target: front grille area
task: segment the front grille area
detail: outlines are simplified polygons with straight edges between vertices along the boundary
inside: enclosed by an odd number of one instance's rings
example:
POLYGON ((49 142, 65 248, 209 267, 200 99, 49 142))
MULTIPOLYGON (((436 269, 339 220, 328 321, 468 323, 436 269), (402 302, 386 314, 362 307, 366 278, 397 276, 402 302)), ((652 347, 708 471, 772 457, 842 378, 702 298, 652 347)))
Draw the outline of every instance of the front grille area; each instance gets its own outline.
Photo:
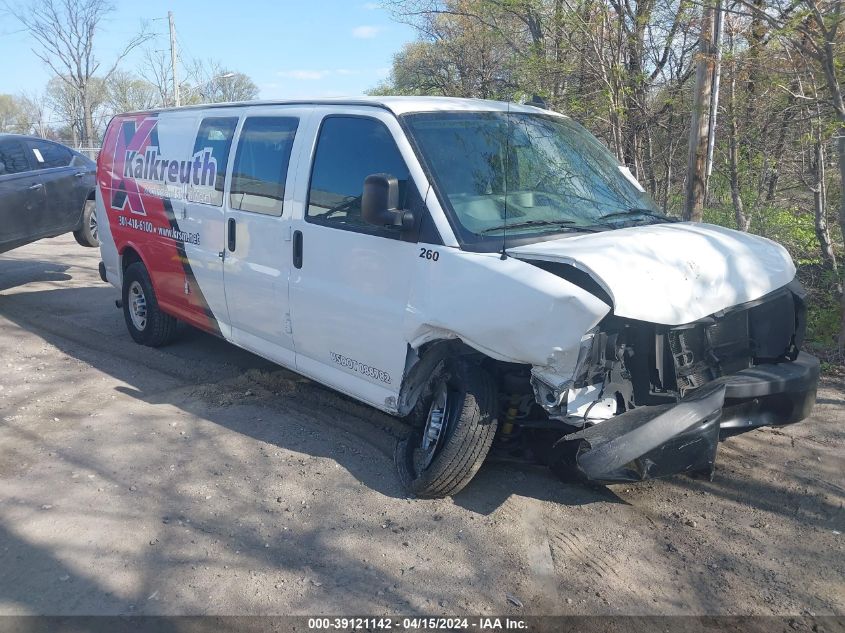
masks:
POLYGON ((785 288, 757 301, 731 309, 695 323, 669 329, 666 333, 668 346, 674 363, 675 376, 678 390, 682 396, 687 392, 697 388, 718 377, 732 374, 760 362, 776 362, 790 357, 796 325, 796 308, 792 293, 785 288))
POLYGON ((805 319, 803 303, 798 304, 791 292, 786 291, 767 298, 748 309, 750 343, 753 354, 757 362, 776 361, 782 359, 786 353, 790 358, 794 358, 803 337, 802 324, 805 319))
POLYGON ((717 377, 715 370, 707 360, 705 344, 706 338, 703 326, 697 325, 689 327, 672 329, 666 335, 674 362, 676 380, 678 389, 681 395, 690 390, 701 386, 717 377))
POLYGON ((593 354, 595 358, 585 372, 585 377, 575 386, 583 386, 604 381, 609 393, 615 393, 618 401, 625 410, 636 407, 671 403, 720 377, 730 375, 757 364, 782 362, 796 359, 803 337, 806 321, 806 309, 801 286, 795 282, 759 299, 714 314, 693 323, 671 327, 609 315, 603 320, 593 354))

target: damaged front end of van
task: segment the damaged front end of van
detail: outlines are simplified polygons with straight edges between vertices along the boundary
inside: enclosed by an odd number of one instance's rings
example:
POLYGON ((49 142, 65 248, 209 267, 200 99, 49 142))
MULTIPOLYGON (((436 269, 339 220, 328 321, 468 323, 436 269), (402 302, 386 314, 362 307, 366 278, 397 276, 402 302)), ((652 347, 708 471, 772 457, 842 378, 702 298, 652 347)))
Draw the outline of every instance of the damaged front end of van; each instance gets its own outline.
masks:
MULTIPOLYGON (((658 272, 640 282, 645 295, 655 287, 662 288, 663 303, 631 302, 637 294, 618 292, 619 278, 607 284, 601 276, 572 265, 572 259, 534 253, 546 260, 526 261, 586 289, 613 308, 581 341, 574 370, 559 371, 552 366, 533 366, 530 376, 535 399, 551 420, 561 423, 567 431, 555 440, 554 458, 564 461, 565 469, 595 482, 631 482, 681 473, 712 476, 719 440, 763 426, 779 426, 797 422, 808 416, 815 402, 820 361, 801 350, 806 327, 805 292, 780 246, 724 233, 723 237, 744 242, 744 247, 765 255, 780 256, 783 265, 768 276, 769 288, 789 274, 793 280, 758 297, 702 316, 696 313, 750 292, 747 266, 730 272, 720 271, 679 278, 695 296, 705 297, 704 287, 720 288, 721 292, 672 313, 659 310, 673 299, 673 293, 658 272), (693 320, 672 324, 692 314, 693 320), (647 320, 651 312, 660 322, 647 320)), ((691 230, 710 233, 709 240, 717 235, 708 226, 691 230)), ((684 231, 683 225, 673 225, 671 231, 684 231)), ((742 244, 733 245, 741 253, 742 244)))
POLYGON ((762 298, 680 326, 667 326, 611 316, 583 338, 575 375, 566 380, 543 368, 533 368, 532 379, 536 399, 551 417, 577 429, 558 440, 570 450, 559 451, 585 479, 602 482, 636 481, 679 473, 712 475, 719 439, 759 427, 791 424, 806 418, 814 404, 820 364, 816 358, 799 350, 804 336, 806 307, 801 286, 795 282, 762 298))

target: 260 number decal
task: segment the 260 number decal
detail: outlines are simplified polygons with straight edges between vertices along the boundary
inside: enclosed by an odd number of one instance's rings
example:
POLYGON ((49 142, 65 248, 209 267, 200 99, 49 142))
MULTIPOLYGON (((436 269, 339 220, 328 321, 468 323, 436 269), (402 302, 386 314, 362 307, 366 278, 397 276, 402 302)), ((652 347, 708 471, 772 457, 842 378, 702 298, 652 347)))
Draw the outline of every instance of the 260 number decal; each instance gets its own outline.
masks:
POLYGON ((439 259, 439 252, 431 249, 427 249, 421 246, 419 257, 425 259, 437 262, 439 259))

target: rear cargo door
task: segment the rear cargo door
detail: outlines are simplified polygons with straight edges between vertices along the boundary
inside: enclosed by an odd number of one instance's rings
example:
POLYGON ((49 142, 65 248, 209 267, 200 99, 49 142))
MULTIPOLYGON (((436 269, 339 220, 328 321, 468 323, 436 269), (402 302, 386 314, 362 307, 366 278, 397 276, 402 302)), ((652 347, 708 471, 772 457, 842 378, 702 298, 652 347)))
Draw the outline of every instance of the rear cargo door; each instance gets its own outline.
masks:
MULTIPOLYGON (((225 227, 224 187, 227 170, 233 151, 233 140, 239 120, 240 109, 216 108, 203 114, 199 122, 188 159, 194 165, 183 199, 174 202, 172 212, 173 238, 184 252, 185 286, 177 290, 184 293, 194 320, 200 319, 204 328, 229 338, 229 317, 226 304, 223 281, 224 234, 225 227)), ((166 130, 166 121, 162 120, 159 127, 166 130)))
POLYGON ((98 178, 104 214, 99 223, 104 227, 104 253, 111 251, 110 237, 116 250, 122 257, 131 249, 139 254, 150 275, 160 308, 193 326, 228 337, 228 320, 223 285, 222 263, 224 236, 223 192, 230 151, 239 118, 238 108, 215 108, 203 111, 193 109, 132 114, 116 117, 109 125, 99 159, 98 178))
POLYGON ((288 283, 290 271, 290 210, 296 171, 292 156, 296 156, 297 131, 309 113, 308 109, 299 107, 285 108, 250 108, 241 122, 225 201, 226 231, 224 259, 224 285, 233 340, 239 345, 281 364, 293 367, 295 363, 288 297, 288 283))

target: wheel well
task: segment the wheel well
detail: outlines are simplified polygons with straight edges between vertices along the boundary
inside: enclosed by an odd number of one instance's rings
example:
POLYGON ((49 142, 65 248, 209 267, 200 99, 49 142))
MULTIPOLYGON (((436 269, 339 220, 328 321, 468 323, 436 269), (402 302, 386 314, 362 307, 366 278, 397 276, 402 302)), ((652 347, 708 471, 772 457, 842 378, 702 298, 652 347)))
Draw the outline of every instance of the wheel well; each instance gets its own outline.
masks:
POLYGON ((121 269, 124 273, 128 267, 132 264, 136 262, 143 262, 140 256, 132 247, 126 247, 123 252, 121 256, 121 269))
POLYGON ((417 355, 421 358, 425 357, 434 347, 442 347, 448 350, 451 355, 474 355, 480 357, 485 357, 482 353, 464 343, 461 339, 456 338, 454 339, 441 339, 429 342, 422 345, 416 350, 417 355))
POLYGON ((459 339, 440 339, 424 344, 414 351, 409 347, 409 355, 398 406, 400 415, 405 415, 411 411, 422 394, 423 386, 427 381, 430 374, 441 360, 448 356, 465 356, 473 358, 493 376, 501 392, 506 393, 520 392, 531 393, 530 378, 530 365, 511 363, 494 359, 471 347, 459 339))

